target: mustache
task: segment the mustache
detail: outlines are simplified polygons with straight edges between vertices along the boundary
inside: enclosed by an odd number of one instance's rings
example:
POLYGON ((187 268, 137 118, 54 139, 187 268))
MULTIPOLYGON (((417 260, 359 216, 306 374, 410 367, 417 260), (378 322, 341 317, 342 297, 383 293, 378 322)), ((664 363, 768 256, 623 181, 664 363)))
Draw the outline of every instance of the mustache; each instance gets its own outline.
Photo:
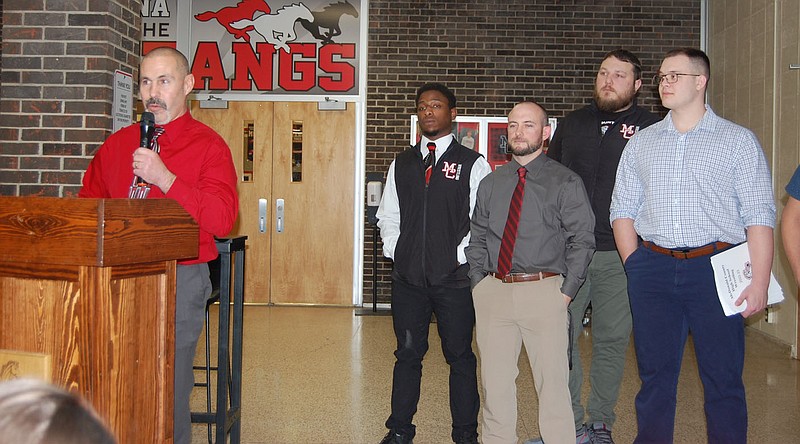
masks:
POLYGON ((166 103, 158 98, 152 97, 145 102, 146 107, 154 104, 166 110, 167 108, 166 103))

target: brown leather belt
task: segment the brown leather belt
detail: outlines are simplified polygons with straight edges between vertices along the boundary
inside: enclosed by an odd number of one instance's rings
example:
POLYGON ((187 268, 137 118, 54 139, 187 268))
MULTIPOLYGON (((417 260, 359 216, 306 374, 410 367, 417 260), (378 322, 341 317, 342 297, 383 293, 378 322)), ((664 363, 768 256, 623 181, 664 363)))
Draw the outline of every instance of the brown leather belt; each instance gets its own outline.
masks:
POLYGON ((716 242, 696 248, 686 249, 669 249, 661 247, 649 241, 643 241, 642 245, 646 248, 658 253, 671 256, 678 259, 690 259, 709 255, 728 248, 732 246, 732 244, 721 242, 716 242))
POLYGON ((491 275, 505 283, 525 282, 541 280, 550 277, 557 276, 558 273, 547 272, 529 273, 510 273, 504 276, 498 273, 491 272, 491 275))

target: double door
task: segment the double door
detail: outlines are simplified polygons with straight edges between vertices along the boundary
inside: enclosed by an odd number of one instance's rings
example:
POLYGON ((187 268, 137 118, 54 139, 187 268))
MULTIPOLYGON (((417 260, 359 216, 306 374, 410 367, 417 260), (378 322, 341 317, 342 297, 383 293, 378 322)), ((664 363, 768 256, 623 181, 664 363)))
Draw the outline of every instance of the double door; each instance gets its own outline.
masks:
POLYGON ((237 171, 240 208, 238 219, 231 235, 247 235, 247 246, 245 288, 246 302, 285 304, 352 305, 353 271, 355 111, 351 102, 345 111, 319 111, 315 102, 228 102, 228 109, 202 109, 197 102, 192 102, 191 111, 194 117, 215 129, 230 146, 237 171))

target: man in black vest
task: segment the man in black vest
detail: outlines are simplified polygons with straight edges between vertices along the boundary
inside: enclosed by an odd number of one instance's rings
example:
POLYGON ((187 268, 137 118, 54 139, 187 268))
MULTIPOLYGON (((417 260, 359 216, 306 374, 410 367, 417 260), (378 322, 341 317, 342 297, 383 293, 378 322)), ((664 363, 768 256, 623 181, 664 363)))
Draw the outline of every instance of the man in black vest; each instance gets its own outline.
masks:
POLYGON ((398 155, 389 168, 385 190, 377 214, 385 256, 394 260, 392 292, 392 311, 394 328, 397 339, 390 415, 385 424, 389 431, 380 444, 410 444, 415 436, 415 427, 412 421, 420 395, 422 360, 428 348, 428 334, 432 313, 436 315, 437 325, 444 355, 450 367, 449 383, 453 441, 457 443, 477 443, 477 418, 479 407, 476 372, 476 358, 471 347, 475 317, 471 296, 467 262, 464 250, 469 241, 470 219, 479 182, 492 170, 484 157, 456 142, 451 130, 456 114, 456 97, 445 85, 431 82, 419 88, 416 95, 416 105, 421 141, 398 155))

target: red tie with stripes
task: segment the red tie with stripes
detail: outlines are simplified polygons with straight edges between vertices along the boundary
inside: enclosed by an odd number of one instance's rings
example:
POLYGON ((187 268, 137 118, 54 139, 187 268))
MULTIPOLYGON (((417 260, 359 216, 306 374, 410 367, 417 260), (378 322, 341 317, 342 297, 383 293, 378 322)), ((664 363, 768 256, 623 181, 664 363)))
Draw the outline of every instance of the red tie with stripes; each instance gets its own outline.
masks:
MULTIPOLYGON (((145 181, 139 177, 134 175, 133 182, 129 189, 129 198, 134 199, 146 199, 150 190, 150 185, 145 181)), ((160 153, 160 147, 158 139, 166 130, 162 127, 155 127, 149 148, 157 153, 160 153)))
POLYGON ((517 185, 512 195, 508 216, 504 230, 498 260, 497 273, 503 276, 507 275, 511 270, 513 253, 516 239, 521 207, 523 201, 525 181, 525 177, 527 171, 525 167, 520 167, 517 171, 519 178, 517 185))
POLYGON ((432 168, 435 162, 435 154, 436 144, 433 142, 429 142, 427 145, 429 152, 427 156, 425 157, 424 161, 426 169, 425 170, 425 176, 426 186, 429 182, 432 171, 432 168))

